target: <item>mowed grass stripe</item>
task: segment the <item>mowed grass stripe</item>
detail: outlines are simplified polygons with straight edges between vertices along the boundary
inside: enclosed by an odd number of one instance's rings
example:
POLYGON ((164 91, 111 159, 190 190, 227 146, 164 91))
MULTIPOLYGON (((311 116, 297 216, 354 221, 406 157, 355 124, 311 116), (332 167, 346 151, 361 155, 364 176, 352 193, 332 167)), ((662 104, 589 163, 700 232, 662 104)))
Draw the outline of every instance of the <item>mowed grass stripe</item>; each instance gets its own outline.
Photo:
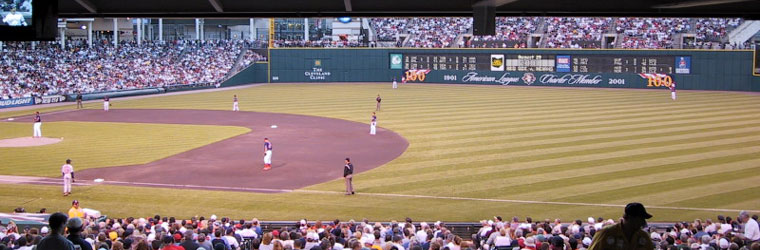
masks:
MULTIPOLYGON (((720 195, 725 195, 731 193, 742 193, 747 189, 760 188, 760 175, 752 175, 730 181, 720 182, 709 182, 694 186, 689 186, 681 189, 673 190, 659 190, 652 192, 642 193, 635 197, 628 197, 610 202, 620 203, 624 203, 628 200, 634 199, 649 204, 659 204, 665 206, 692 207, 704 207, 705 204, 697 205, 693 203, 696 200, 709 200, 714 199, 713 196, 720 195), (696 193, 700 198, 694 198, 696 193), (736 185, 736 183, 742 183, 742 185, 736 185), (663 201, 668 202, 663 204, 663 201)), ((748 164, 760 164, 756 159, 755 162, 745 162, 748 164)), ((732 196, 735 197, 753 197, 753 195, 747 195, 745 196, 732 196)), ((694 169, 695 172, 702 169, 694 169)))
POLYGON ((757 178, 738 178, 729 182, 734 187, 742 187, 741 189, 733 190, 717 189, 724 192, 712 193, 703 193, 703 191, 716 190, 716 189, 709 189, 710 186, 702 185, 690 195, 686 195, 682 196, 683 200, 664 200, 669 202, 662 204, 668 206, 695 207, 702 208, 723 207, 746 208, 758 210, 757 204, 760 199, 757 195, 760 191, 760 187, 756 186, 757 178), (698 196, 693 195, 698 193, 698 196))
POLYGON ((416 153, 441 152, 451 148, 460 148, 464 143, 473 144, 491 145, 497 147, 502 144, 509 144, 507 146, 516 146, 541 145, 544 147, 560 147, 566 145, 584 145, 596 143, 617 142, 626 142, 633 140, 648 138, 657 138, 671 136, 678 136, 699 133, 711 133, 718 132, 723 133, 737 129, 754 128, 760 125, 758 122, 751 122, 755 120, 739 120, 741 121, 718 122, 713 122, 708 124, 685 126, 670 127, 654 130, 635 130, 629 131, 623 134, 611 133, 602 133, 569 137, 562 137, 558 138, 554 137, 547 138, 544 136, 539 140, 536 135, 522 137, 518 137, 510 135, 494 136, 484 138, 467 138, 442 142, 428 143, 423 146, 416 146, 407 150, 407 156, 412 156, 416 153))
MULTIPOLYGON (((659 182, 664 179, 674 179, 687 178, 694 175, 711 174, 716 174, 727 171, 746 169, 750 166, 757 166, 760 160, 754 157, 759 151, 755 148, 755 152, 674 163, 650 166, 632 169, 622 169, 610 172, 571 177, 559 176, 555 179, 537 181, 528 185, 509 186, 501 198, 509 197, 519 199, 542 194, 547 199, 561 199, 568 196, 567 194, 590 194, 599 190, 617 189, 628 186, 659 182), (557 182, 563 184, 556 187, 557 182)), ((619 202, 621 198, 630 199, 636 198, 640 195, 646 196, 646 193, 638 193, 627 196, 609 196, 604 200, 595 200, 591 203, 612 203, 619 202)), ((478 194, 489 193, 494 190, 483 190, 478 194)), ((474 193, 467 193, 461 195, 478 195, 474 193)), ((716 179, 713 183, 717 183, 721 181, 716 179)), ((670 189, 667 191, 673 191, 678 189, 670 189)))
MULTIPOLYGON (((686 176, 678 178, 649 178, 646 180, 657 180, 650 182, 644 182, 644 180, 639 180, 639 182, 629 181, 623 181, 628 178, 623 178, 619 181, 621 188, 606 189, 601 191, 591 192, 578 195, 570 195, 560 198, 551 201, 564 201, 581 200, 601 203, 615 198, 624 197, 631 197, 642 194, 642 190, 676 190, 687 187, 710 182, 721 182, 732 181, 745 177, 749 174, 760 170, 760 166, 756 165, 749 167, 743 164, 735 168, 730 168, 713 172, 693 174, 696 171, 689 171, 689 173, 684 173, 686 176), (624 185, 629 183, 636 183, 636 185, 624 185)), ((720 166, 726 163, 720 162, 715 162, 720 166)))
MULTIPOLYGON (((502 191, 509 194, 511 199, 528 199, 543 192, 550 192, 549 187, 560 188, 552 184, 562 183, 563 191, 584 192, 586 186, 570 187, 570 185, 577 185, 592 184, 594 188, 603 188, 604 181, 617 179, 627 171, 643 171, 655 169, 662 166, 675 166, 672 164, 709 162, 718 161, 714 159, 730 159, 749 155, 760 151, 759 147, 749 147, 737 149, 723 150, 710 152, 709 155, 702 153, 681 155, 637 162, 629 162, 615 163, 584 168, 552 171, 530 172, 520 175, 507 176, 500 178, 479 181, 480 185, 474 185, 474 183, 465 183, 457 184, 458 190, 453 192, 459 196, 466 196, 472 194, 495 192, 502 191), (530 186, 530 189, 519 189, 524 186, 530 186), (519 187, 516 189, 512 186, 519 187)), ((520 166, 510 166, 513 170, 533 168, 528 163, 520 166)), ((742 160, 742 164, 751 162, 742 160)))
MULTIPOLYGON (((413 175, 416 180, 434 179, 444 172, 451 175, 460 176, 465 176, 474 172, 481 174, 496 173, 508 169, 504 164, 497 164, 498 167, 490 166, 485 166, 477 168, 459 168, 453 167, 445 169, 436 169, 420 173, 413 175)), ((573 145, 569 145, 565 147, 553 149, 538 149, 526 150, 518 153, 514 152, 508 153, 513 157, 522 157, 534 155, 540 150, 540 153, 544 154, 570 152, 574 151, 583 150, 603 149, 612 146, 595 144, 593 147, 577 147, 573 145)), ((750 136, 759 134, 760 128, 752 126, 752 130, 741 134, 730 134, 734 138, 745 136, 750 136)), ((685 143, 694 142, 697 137, 682 136, 684 137, 676 140, 672 137, 663 139, 664 142, 671 143, 671 141, 679 141, 683 139, 685 143)), ((651 144, 659 146, 656 141, 652 142, 648 140, 642 140, 638 142, 634 140, 630 140, 630 145, 638 145, 651 144)), ((700 134, 701 139, 724 139, 722 134, 708 135, 710 134, 700 134)), ((372 176, 373 181, 383 182, 394 177, 390 176, 380 177, 372 176)), ((613 147, 622 146, 625 144, 620 144, 613 147)))
MULTIPOLYGON (((460 127, 470 125, 477 125, 490 122, 533 122, 537 124, 542 124, 551 123, 554 121, 569 121, 586 122, 590 119, 603 117, 607 120, 618 120, 670 116, 675 120, 679 116, 705 112, 725 112, 727 107, 720 107, 700 105, 688 106, 681 106, 663 111, 662 109, 649 108, 645 109, 638 109, 635 111, 621 112, 615 108, 596 108, 592 110, 585 109, 581 111, 575 111, 569 114, 568 110, 558 109, 547 110, 543 108, 528 111, 510 112, 508 116, 504 115, 484 114, 470 110, 456 115, 461 119, 453 120, 449 117, 448 110, 445 116, 437 115, 429 119, 422 116, 417 117, 418 122, 412 123, 404 122, 405 131, 413 132, 419 129, 428 129, 436 125, 440 125, 440 127, 460 127)), ((404 120, 392 115, 386 123, 393 125, 404 120)), ((747 103, 742 109, 760 109, 760 105, 747 103)))
MULTIPOLYGON (((528 179, 532 183, 544 180, 552 180, 560 178, 577 178, 585 175, 610 173, 623 170, 630 170, 687 162, 694 162, 716 158, 730 158, 734 156, 754 153, 760 150, 760 146, 751 147, 735 148, 713 151, 708 154, 701 152, 690 154, 682 154, 653 159, 646 159, 639 161, 631 161, 589 166, 585 168, 557 167, 560 162, 556 161, 531 162, 489 165, 475 169, 469 168, 451 169, 446 172, 447 176, 498 175, 498 178, 481 178, 476 182, 457 182, 451 186, 457 189, 452 192, 434 189, 435 195, 455 194, 466 193, 459 196, 466 197, 467 192, 481 192, 489 190, 505 190, 504 185, 524 185, 528 179)), ((361 175, 361 177, 357 177, 365 187, 381 186, 394 181, 392 178, 380 178, 361 175)), ((430 171, 407 176, 418 181, 433 181, 440 180, 442 175, 440 172, 430 171)), ((413 193, 416 190, 408 190, 413 193)))
MULTIPOLYGON (((558 171, 572 169, 579 169, 624 162, 635 162, 650 159, 663 158, 683 154, 707 153, 720 150, 759 145, 760 141, 760 135, 749 138, 714 140, 706 146, 702 143, 695 143, 683 144, 677 149, 672 149, 672 145, 632 149, 625 152, 619 150, 600 153, 592 150, 557 154, 535 155, 494 160, 476 161, 471 164, 460 165, 461 168, 476 168, 493 164, 504 164, 534 161, 538 162, 550 160, 557 161, 557 165, 552 165, 513 171, 504 171, 497 174, 492 173, 482 174, 475 171, 471 175, 441 176, 438 180, 426 181, 420 181, 414 178, 410 178, 400 182, 377 186, 369 191, 376 192, 380 190, 392 190, 397 186, 402 186, 404 191, 417 188, 426 189, 455 184, 469 180, 488 180, 511 176, 521 176, 533 172, 558 171)), ((413 173, 405 175, 401 172, 401 176, 412 176, 413 173)))
MULTIPOLYGON (((609 143, 606 145, 596 145, 599 143, 582 143, 575 144, 571 143, 551 144, 545 144, 540 141, 529 141, 536 143, 532 145, 518 145, 510 144, 508 140, 503 144, 484 144, 455 148, 448 150, 433 151, 428 154, 414 154, 410 153, 410 157, 416 160, 421 160, 438 159, 442 157, 453 158, 501 153, 508 153, 515 157, 525 156, 522 154, 515 154, 515 152, 544 149, 554 149, 562 147, 573 147, 572 151, 587 150, 599 150, 599 152, 603 152, 621 150, 627 150, 635 147, 639 148, 643 147, 669 145, 675 145, 692 142, 708 141, 710 140, 732 138, 756 135, 760 135, 757 130, 749 130, 745 132, 740 132, 733 134, 721 134, 708 136, 696 135, 680 138, 673 138, 669 140, 660 140, 654 139, 642 140, 638 143, 633 143, 632 141, 640 138, 629 140, 624 143, 609 143), (591 145, 588 147, 583 147, 583 145, 591 145)), ((545 151, 541 153, 561 153, 563 152, 545 151)), ((660 131, 652 130, 653 134, 660 131)), ((525 154, 533 154, 529 152, 525 154)), ((619 133, 624 135, 626 133, 619 133)))
MULTIPOLYGON (((669 126, 662 128, 658 126, 650 128, 635 130, 626 130, 625 135, 636 136, 635 138, 627 137, 627 139, 635 139, 648 134, 665 133, 679 133, 679 131, 689 131, 686 133, 707 132, 728 129, 744 128, 748 126, 753 126, 757 124, 739 120, 720 124, 715 124, 716 126, 721 125, 725 126, 715 127, 701 123, 696 123, 691 127, 687 127, 669 126)), ((424 159, 403 155, 394 166, 400 169, 408 167, 420 167, 421 163, 425 167, 434 166, 438 163, 448 164, 465 163, 472 160, 472 155, 465 155, 457 157, 448 155, 443 159, 428 158, 424 159)), ((516 142, 511 146, 518 148, 515 150, 531 150, 532 148, 523 146, 517 142, 523 141, 529 143, 535 141, 548 140, 556 137, 561 138, 572 138, 574 134, 567 133, 563 135, 553 135, 531 136, 510 139, 507 141, 516 142)), ((604 134, 615 135, 620 134, 622 130, 610 130, 601 132, 587 132, 575 134, 575 136, 591 136, 599 134, 603 138, 604 134)), ((490 154, 483 153, 478 155, 480 159, 492 159, 494 155, 507 154, 511 152, 503 148, 497 148, 498 152, 490 154)))
MULTIPOLYGON (((464 131, 450 135, 428 136, 434 138, 428 138, 424 135, 417 135, 424 138, 426 142, 439 141, 444 141, 462 139, 468 139, 474 137, 487 138, 491 136, 498 136, 511 135, 518 139, 521 135, 536 136, 528 134, 533 133, 545 133, 540 136, 551 136, 548 138, 565 137, 569 137, 585 135, 620 132, 620 131, 637 129, 642 130, 653 130, 666 129, 670 127, 692 126, 705 125, 705 122, 721 122, 742 121, 748 119, 743 117, 735 118, 738 116, 752 116, 752 111, 747 112, 740 112, 733 115, 696 115, 682 121, 666 118, 651 120, 645 123, 635 122, 620 122, 591 127, 581 127, 570 125, 565 125, 564 127, 544 128, 537 129, 521 127, 507 128, 508 129, 483 127, 477 130, 469 131, 464 131)), ((410 138, 415 138, 415 136, 410 136, 410 138)))
POLYGON ((756 113, 756 110, 737 110, 732 112, 710 113, 681 114, 665 115, 642 115, 639 117, 627 117, 606 119, 604 116, 591 117, 587 117, 577 120, 570 119, 551 122, 516 121, 512 122, 502 122, 495 125, 488 123, 483 123, 467 126, 445 127, 432 127, 425 129, 420 129, 416 131, 402 130, 405 134, 415 135, 442 132, 451 132, 486 131, 503 130, 506 128, 520 128, 522 132, 556 130, 590 127, 596 128, 613 127, 628 125, 638 125, 643 123, 666 122, 676 123, 690 120, 701 119, 707 120, 756 113))

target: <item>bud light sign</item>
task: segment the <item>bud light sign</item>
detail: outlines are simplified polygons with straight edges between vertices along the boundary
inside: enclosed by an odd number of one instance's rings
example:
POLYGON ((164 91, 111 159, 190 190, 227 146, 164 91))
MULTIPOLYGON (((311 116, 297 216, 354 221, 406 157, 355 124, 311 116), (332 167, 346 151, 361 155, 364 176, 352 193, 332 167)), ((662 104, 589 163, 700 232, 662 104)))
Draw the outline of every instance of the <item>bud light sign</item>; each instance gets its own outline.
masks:
POLYGON ((678 74, 690 74, 690 68, 691 64, 690 62, 691 57, 689 56, 677 56, 676 59, 676 63, 675 61, 676 68, 675 73, 678 74))

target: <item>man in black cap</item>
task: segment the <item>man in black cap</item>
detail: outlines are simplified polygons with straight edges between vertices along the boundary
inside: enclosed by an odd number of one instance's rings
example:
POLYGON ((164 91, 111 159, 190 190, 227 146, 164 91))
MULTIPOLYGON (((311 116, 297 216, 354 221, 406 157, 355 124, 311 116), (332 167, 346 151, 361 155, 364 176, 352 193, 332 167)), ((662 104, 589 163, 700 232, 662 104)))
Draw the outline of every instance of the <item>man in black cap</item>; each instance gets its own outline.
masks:
POLYGON ((86 250, 92 250, 92 246, 87 242, 86 242, 82 236, 83 226, 83 221, 79 218, 75 217, 68 220, 66 227, 68 228, 69 236, 68 234, 67 239, 71 241, 75 246, 75 248, 80 247, 77 249, 86 250))
POLYGON ((634 250, 645 249, 650 250, 655 248, 649 234, 642 230, 647 225, 646 220, 653 216, 648 214, 641 203, 629 203, 625 208, 625 213, 619 223, 602 229, 595 234, 591 245, 587 250, 619 249, 634 250))

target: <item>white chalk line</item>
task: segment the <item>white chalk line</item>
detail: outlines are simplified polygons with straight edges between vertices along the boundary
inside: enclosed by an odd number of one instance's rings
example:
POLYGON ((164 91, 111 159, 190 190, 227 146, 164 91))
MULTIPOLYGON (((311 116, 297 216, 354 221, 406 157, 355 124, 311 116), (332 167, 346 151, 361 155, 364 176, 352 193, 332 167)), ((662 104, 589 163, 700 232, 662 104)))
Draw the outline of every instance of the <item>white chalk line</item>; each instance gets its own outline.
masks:
MULTIPOLYGON (((102 183, 84 182, 73 183, 73 185, 80 186, 89 186, 97 184, 127 185, 172 188, 184 188, 214 190, 238 191, 255 192, 280 193, 290 192, 299 193, 343 195, 345 192, 293 189, 282 189, 260 188, 212 186, 194 185, 135 182, 113 181, 103 181, 102 183)), ((624 208, 624 204, 587 203, 579 202, 567 202, 545 201, 523 200, 503 199, 439 196, 424 195, 404 194, 378 193, 359 193, 356 195, 367 196, 405 198, 437 199, 442 200, 475 201, 482 202, 529 204, 559 205, 568 206, 584 206, 624 208)), ((63 180, 49 178, 0 175, 0 183, 25 184, 40 184, 61 185, 63 180)), ((736 212, 745 211, 755 213, 760 212, 760 210, 732 209, 710 208, 680 207, 669 206, 647 205, 646 207, 650 209, 684 210, 695 211, 722 212, 736 212)))

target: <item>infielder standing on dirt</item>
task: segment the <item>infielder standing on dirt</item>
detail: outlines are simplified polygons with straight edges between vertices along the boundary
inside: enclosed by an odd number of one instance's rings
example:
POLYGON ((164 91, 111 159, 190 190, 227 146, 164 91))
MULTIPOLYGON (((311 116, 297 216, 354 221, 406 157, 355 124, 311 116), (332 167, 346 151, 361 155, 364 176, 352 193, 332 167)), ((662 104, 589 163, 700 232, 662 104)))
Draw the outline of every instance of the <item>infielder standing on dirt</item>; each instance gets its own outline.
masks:
POLYGON ((109 111, 110 104, 109 99, 109 97, 108 96, 104 96, 104 101, 103 105, 104 111, 109 111))
POLYGON ((272 150, 273 148, 271 143, 268 138, 264 138, 264 151, 265 149, 264 158, 264 162, 265 166, 263 170, 270 170, 271 168, 272 150))
POLYGON ((70 165, 71 161, 70 159, 66 159, 66 164, 63 165, 61 169, 63 180, 63 196, 67 196, 72 193, 71 192, 71 188, 74 177, 74 170, 72 165, 70 165))
POLYGON ((377 118, 375 112, 373 112, 372 115, 370 133, 371 135, 375 135, 376 133, 376 129, 377 121, 376 123, 377 118))
POLYGON ((40 138, 42 137, 41 130, 41 118, 39 112, 36 112, 35 115, 33 129, 33 138, 40 138))
POLYGON ((236 95, 233 95, 233 111, 239 111, 238 99, 236 95))
POLYGON ((380 111, 381 104, 381 100, 382 100, 380 96, 380 94, 378 94, 376 98, 376 103, 377 101, 376 107, 376 111, 380 111))

